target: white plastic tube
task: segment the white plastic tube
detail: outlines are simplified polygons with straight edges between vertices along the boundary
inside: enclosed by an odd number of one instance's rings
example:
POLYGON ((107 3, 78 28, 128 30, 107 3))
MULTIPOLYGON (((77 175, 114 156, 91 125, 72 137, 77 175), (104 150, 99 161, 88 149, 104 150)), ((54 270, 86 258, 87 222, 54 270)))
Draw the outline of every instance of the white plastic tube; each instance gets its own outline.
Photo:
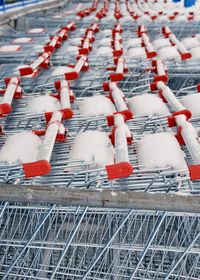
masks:
POLYGON ((184 140, 185 143, 193 160, 194 160, 195 164, 200 164, 200 144, 198 140, 198 136, 192 124, 187 121, 185 116, 183 115, 180 115, 176 116, 176 122, 178 126, 182 128, 181 131, 181 135, 184 140))
POLYGON ((116 107, 119 112, 121 112, 127 110, 128 110, 128 108, 125 102, 124 103, 123 94, 121 91, 117 86, 116 83, 112 82, 110 82, 109 85, 110 90, 110 94, 111 94, 114 101, 116 107))
POLYGON ((115 147, 116 155, 115 157, 116 163, 125 162, 129 162, 128 148, 127 141, 127 137, 130 137, 131 135, 127 125, 125 124, 123 116, 120 114, 116 114, 114 117, 115 127, 116 125, 115 134, 115 147))
POLYGON ((0 103, 3 104, 7 104, 11 105, 13 98, 14 95, 19 83, 19 79, 16 77, 12 78, 11 78, 6 88, 5 93, 4 92, 3 98, 2 98, 0 103))
POLYGON ((53 114, 46 130, 46 132, 43 140, 42 145, 40 149, 37 157, 37 161, 44 160, 48 161, 49 163, 52 153, 53 149, 57 134, 62 127, 63 129, 61 121, 62 119, 62 113, 58 111, 57 111, 53 113, 53 114))
POLYGON ((162 82, 158 82, 157 84, 157 88, 162 90, 162 94, 163 96, 167 101, 170 105, 174 111, 179 111, 186 110, 186 109, 179 101, 175 96, 169 87, 167 86, 162 82))
POLYGON ((70 108, 71 108, 70 97, 70 91, 68 83, 66 80, 62 80, 60 84, 60 99, 61 109, 70 108))

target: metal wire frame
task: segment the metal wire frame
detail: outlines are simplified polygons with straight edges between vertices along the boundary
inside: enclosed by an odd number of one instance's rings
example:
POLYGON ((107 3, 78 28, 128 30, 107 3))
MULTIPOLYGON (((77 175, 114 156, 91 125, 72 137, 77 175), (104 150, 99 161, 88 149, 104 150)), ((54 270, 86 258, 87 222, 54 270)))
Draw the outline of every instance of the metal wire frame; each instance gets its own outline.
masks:
MULTIPOLYGON (((142 191, 149 191, 154 192, 158 191, 167 192, 172 192, 181 190, 187 193, 199 193, 200 190, 198 182, 192 183, 188 176, 179 176, 181 171, 168 168, 162 169, 147 169, 143 166, 139 166, 137 156, 137 144, 143 135, 168 130, 166 118, 155 118, 149 119, 141 117, 136 118, 128 122, 129 127, 133 135, 134 140, 134 144, 129 147, 129 153, 130 161, 134 168, 134 172, 129 178, 113 181, 108 181, 105 170, 97 166, 94 166, 93 162, 89 163, 85 163, 77 160, 71 160, 69 156, 71 145, 75 136, 87 130, 97 130, 111 132, 107 126, 105 117, 98 117, 94 118, 81 116, 78 114, 77 101, 72 107, 75 112, 75 117, 71 120, 65 122, 68 132, 68 138, 66 143, 55 143, 51 161, 52 169, 50 174, 46 176, 25 180, 22 169, 19 165, 10 165, 1 164, 0 181, 4 182, 20 184, 55 185, 61 187, 97 188, 104 187, 142 191)), ((28 115, 26 111, 26 104, 28 98, 16 101, 18 103, 13 112, 2 125, 5 125, 5 131, 6 135, 12 134, 24 130, 40 129, 45 128, 45 122, 43 117, 39 115, 28 115)), ((191 157, 186 149, 184 148, 187 157, 188 163, 192 163, 191 157)), ((5 138, 1 136, 1 147, 4 142, 5 138)), ((196 125, 200 125, 198 121, 196 125)))
POLYGON ((199 276, 200 250, 199 246, 200 230, 200 215, 194 213, 166 212, 141 210, 80 207, 68 207, 52 205, 25 205, 21 204, 11 205, 6 203, 1 205, 0 216, 0 238, 1 250, 0 271, 1 279, 31 279, 35 278, 39 280, 52 279, 133 279, 186 279, 197 280, 199 276))

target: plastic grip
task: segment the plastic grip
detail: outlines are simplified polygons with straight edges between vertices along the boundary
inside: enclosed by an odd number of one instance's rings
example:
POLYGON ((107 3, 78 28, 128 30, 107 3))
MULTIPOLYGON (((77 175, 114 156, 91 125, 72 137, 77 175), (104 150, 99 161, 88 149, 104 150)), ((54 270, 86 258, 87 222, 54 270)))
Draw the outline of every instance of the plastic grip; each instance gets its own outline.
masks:
POLYGON ((46 160, 41 160, 39 161, 34 162, 30 163, 27 163, 23 164, 23 168, 25 175, 26 178, 29 178, 39 176, 45 175, 49 173, 51 169, 50 163, 46 160))
POLYGON ((133 173, 133 169, 132 165, 128 162, 122 162, 115 164, 111 165, 107 165, 106 167, 107 175, 109 180, 118 179, 126 177, 128 177, 133 173))

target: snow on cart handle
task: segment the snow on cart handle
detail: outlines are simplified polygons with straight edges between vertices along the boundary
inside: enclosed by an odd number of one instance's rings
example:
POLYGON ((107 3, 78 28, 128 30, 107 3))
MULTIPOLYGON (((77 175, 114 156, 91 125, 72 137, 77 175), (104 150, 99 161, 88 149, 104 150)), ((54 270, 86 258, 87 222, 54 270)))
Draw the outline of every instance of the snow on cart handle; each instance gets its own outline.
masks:
POLYGON ((163 96, 167 101, 173 109, 175 111, 179 111, 186 110, 186 109, 175 96, 171 89, 162 82, 158 82, 157 85, 157 87, 161 92, 163 96))
POLYGON ((37 68, 47 61, 49 57, 49 53, 47 52, 44 53, 37 58, 34 62, 29 65, 31 66, 24 67, 19 69, 20 73, 21 77, 22 76, 32 75, 37 68))
POLYGON ((7 78, 5 79, 6 87, 3 97, 0 102, 0 114, 4 115, 8 114, 12 111, 12 107, 11 106, 13 98, 15 94, 19 88, 20 79, 18 77, 14 77, 12 78, 7 78))
POLYGON ((188 122, 185 116, 186 115, 179 115, 174 118, 176 118, 176 122, 179 129, 179 133, 180 133, 184 141, 185 145, 186 145, 195 164, 200 164, 200 144, 198 140, 198 137, 197 133, 191 123, 188 122))
POLYGON ((25 163, 23 166, 25 177, 28 178, 37 176, 41 176, 49 173, 51 168, 50 163, 50 161, 55 142, 58 134, 62 134, 63 136, 65 133, 65 129, 62 123, 63 114, 59 111, 55 111, 57 112, 54 112, 50 120, 46 129, 43 141, 37 157, 36 161, 31 163, 25 163))
POLYGON ((77 62, 73 68, 73 71, 71 71, 67 73, 65 73, 65 76, 66 80, 74 80, 78 79, 79 75, 82 69, 83 71, 85 67, 85 70, 88 69, 87 57, 83 55, 81 55, 80 57, 79 55, 77 62))
POLYGON ((133 170, 133 168, 129 161, 128 146, 128 142, 131 142, 131 133, 128 127, 125 122, 124 117, 122 114, 119 113, 114 115, 114 122, 113 135, 112 135, 115 148, 116 155, 115 156, 115 164, 106 166, 107 175, 109 180, 122 178, 124 177, 128 177, 132 174, 133 170))

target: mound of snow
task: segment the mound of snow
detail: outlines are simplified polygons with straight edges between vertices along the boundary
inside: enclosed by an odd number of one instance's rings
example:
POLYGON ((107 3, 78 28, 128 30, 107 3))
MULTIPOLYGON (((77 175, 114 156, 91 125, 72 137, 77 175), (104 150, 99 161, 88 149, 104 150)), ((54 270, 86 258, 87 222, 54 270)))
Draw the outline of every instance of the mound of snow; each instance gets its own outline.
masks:
POLYGON ((73 160, 79 160, 83 161, 88 164, 93 163, 93 167, 97 165, 103 167, 110 164, 113 164, 114 160, 114 149, 108 136, 105 132, 95 131, 87 131, 75 137, 70 154, 70 158, 73 160))
POLYGON ((77 37, 75 38, 71 38, 70 37, 69 42, 71 46, 74 45, 75 45, 75 46, 80 44, 82 39, 84 38, 81 37, 77 37))
POLYGON ((71 47, 67 47, 66 50, 66 54, 69 55, 73 55, 77 56, 79 54, 79 50, 78 46, 69 46, 71 47))
POLYGON ((36 97, 30 100, 27 105, 27 112, 33 114, 40 114, 46 112, 53 112, 58 110, 61 108, 59 100, 57 98, 50 96, 38 96, 40 97, 36 97))
POLYGON ((66 73, 74 71, 72 70, 74 69, 66 66, 59 66, 55 68, 52 73, 51 76, 55 76, 64 75, 66 73))
POLYGON ((9 163, 7 164, 22 163, 33 162, 36 160, 37 156, 42 140, 36 135, 31 132, 25 131, 23 132, 8 136, 5 143, 1 149, 0 152, 0 161, 3 161, 9 163))
POLYGON ((112 49, 109 47, 101 47, 99 48, 98 48, 96 52, 96 56, 107 57, 113 56, 112 55, 112 49))
POLYGON ((158 51, 158 56, 162 59, 180 59, 180 55, 176 47, 177 46, 171 46, 163 48, 159 50, 158 51))
POLYGON ((104 96, 98 95, 96 96, 83 98, 85 99, 79 103, 79 111, 81 115, 88 116, 110 115, 114 113, 116 111, 115 107, 109 98, 108 98, 104 96))
POLYGON ((187 164, 185 160, 185 154, 181 149, 179 144, 174 135, 171 133, 163 132, 165 133, 158 133, 146 135, 138 142, 138 156, 139 164, 145 166, 145 168, 160 168, 171 167, 176 170, 180 170, 187 169, 187 164))
POLYGON ((100 32, 103 34, 103 37, 111 37, 112 33, 111 29, 105 29, 100 32))
POLYGON ((190 51, 192 55, 192 59, 200 59, 200 47, 194 47, 196 48, 192 48, 190 51))
POLYGON ((28 37, 24 37, 22 38, 17 38, 13 40, 13 43, 17 43, 20 44, 24 43, 28 43, 32 41, 32 38, 28 37))
POLYGON ((181 41, 187 49, 195 48, 196 47, 200 46, 200 43, 197 38, 193 37, 195 38, 191 37, 186 37, 188 38, 185 38, 181 41))
POLYGON ((171 46, 171 44, 169 40, 170 39, 164 38, 159 38, 161 39, 157 39, 152 42, 153 45, 155 49, 159 49, 165 47, 171 46))
POLYGON ((140 38, 133 38, 128 40, 127 40, 126 44, 126 48, 132 48, 136 47, 141 46, 142 39, 140 38))
POLYGON ((139 48, 130 48, 128 51, 127 57, 131 58, 135 57, 133 58, 138 57, 146 57, 146 53, 145 48, 141 47, 137 47, 139 48))
POLYGON ((200 117, 200 93, 193 93, 195 94, 191 94, 183 97, 180 101, 186 108, 192 112, 192 116, 195 117, 200 117))
POLYGON ((145 94, 141 95, 138 95, 133 97, 129 99, 129 106, 135 116, 150 116, 148 117, 157 116, 161 116, 170 114, 170 113, 167 107, 160 97, 157 96, 152 94, 145 94))
POLYGON ((19 45, 5 45, 0 47, 0 52, 16 52, 20 50, 21 48, 21 46, 19 45))
POLYGON ((41 33, 45 32, 45 29, 43 28, 35 28, 31 29, 27 32, 33 34, 37 33, 41 33))

